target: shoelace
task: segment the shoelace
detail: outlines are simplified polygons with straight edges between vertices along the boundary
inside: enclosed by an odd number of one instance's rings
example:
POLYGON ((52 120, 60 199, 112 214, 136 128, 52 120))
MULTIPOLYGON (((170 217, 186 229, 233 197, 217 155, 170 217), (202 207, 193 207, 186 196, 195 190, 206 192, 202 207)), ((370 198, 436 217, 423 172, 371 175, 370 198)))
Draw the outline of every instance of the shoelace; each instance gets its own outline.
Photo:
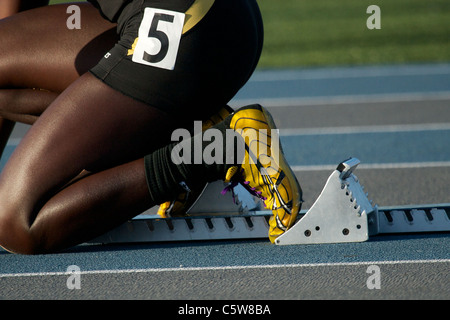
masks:
MULTIPOLYGON (((225 196, 226 193, 231 191, 234 204, 235 202, 236 204, 235 197, 234 189, 239 183, 251 194, 259 198, 264 201, 268 199, 267 198, 263 196, 261 191, 256 191, 256 188, 252 187, 250 187, 250 181, 244 180, 244 176, 243 174, 244 170, 242 169, 239 173, 235 174, 229 184, 222 190, 221 194, 225 196)), ((264 206, 266 206, 265 204, 264 202, 264 206)))

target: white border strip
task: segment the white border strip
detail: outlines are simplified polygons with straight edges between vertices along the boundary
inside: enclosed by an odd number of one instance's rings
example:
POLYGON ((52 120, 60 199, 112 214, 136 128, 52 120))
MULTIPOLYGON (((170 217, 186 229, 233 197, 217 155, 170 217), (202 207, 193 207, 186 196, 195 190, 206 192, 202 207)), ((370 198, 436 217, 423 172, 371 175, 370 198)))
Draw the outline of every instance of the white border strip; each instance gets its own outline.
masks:
MULTIPOLYGON (((383 163, 365 164, 361 164, 358 166, 358 170, 364 169, 368 170, 383 169, 403 169, 426 168, 435 168, 450 167, 450 161, 444 161, 440 162, 422 162, 400 163, 383 163)), ((331 164, 329 165, 296 165, 291 166, 291 170, 299 172, 304 171, 328 171, 335 170, 337 166, 331 164)))
POLYGON ((450 123, 420 123, 418 124, 407 124, 385 125, 361 126, 328 127, 306 128, 293 128, 279 129, 280 136, 313 135, 324 135, 347 134, 374 133, 388 133, 409 132, 432 131, 443 131, 450 130, 450 123))
MULTIPOLYGON (((281 268, 292 268, 315 267, 328 267, 351 266, 380 265, 414 264, 439 263, 450 263, 450 259, 437 259, 433 260, 412 260, 390 261, 372 261, 350 262, 324 263, 302 264, 272 265, 260 265, 238 266, 208 267, 197 267, 161 268, 135 269, 111 270, 101 270, 81 271, 79 275, 108 274, 123 274, 146 273, 172 272, 191 271, 205 271, 228 270, 262 269, 281 268)), ((71 273, 65 272, 41 272, 37 273, 24 273, 4 274, 0 274, 0 278, 29 277, 61 276, 71 275, 71 273)))
POLYGON ((311 80, 322 80, 339 79, 362 78, 387 77, 421 76, 450 75, 450 64, 433 64, 431 65, 406 65, 384 66, 380 65, 366 66, 342 67, 314 68, 300 68, 292 69, 270 70, 258 70, 251 77, 250 82, 269 82, 288 81, 311 80))
POLYGON ((231 106, 236 108, 255 103, 259 103, 266 107, 274 108, 279 107, 291 107, 310 106, 331 105, 354 104, 379 103, 400 102, 431 101, 446 100, 450 100, 450 91, 438 91, 434 92, 412 93, 377 94, 357 95, 328 96, 330 97, 303 97, 281 98, 272 98, 236 99, 230 102, 231 106))

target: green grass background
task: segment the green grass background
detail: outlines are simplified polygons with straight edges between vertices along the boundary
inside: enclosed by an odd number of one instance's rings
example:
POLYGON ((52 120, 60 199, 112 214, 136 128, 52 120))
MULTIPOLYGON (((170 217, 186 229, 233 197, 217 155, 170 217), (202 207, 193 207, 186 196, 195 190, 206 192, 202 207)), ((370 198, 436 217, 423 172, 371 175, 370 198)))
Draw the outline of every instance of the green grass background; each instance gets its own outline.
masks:
MULTIPOLYGON (((348 65, 409 63, 450 62, 450 0, 317 0, 258 0, 265 25, 265 42, 259 68, 302 67, 348 65), (381 10, 381 30, 369 30, 366 26, 366 21, 370 15, 366 13, 367 6, 377 4, 381 10)), ((50 3, 69 2, 64 0, 54 0, 50 3)))

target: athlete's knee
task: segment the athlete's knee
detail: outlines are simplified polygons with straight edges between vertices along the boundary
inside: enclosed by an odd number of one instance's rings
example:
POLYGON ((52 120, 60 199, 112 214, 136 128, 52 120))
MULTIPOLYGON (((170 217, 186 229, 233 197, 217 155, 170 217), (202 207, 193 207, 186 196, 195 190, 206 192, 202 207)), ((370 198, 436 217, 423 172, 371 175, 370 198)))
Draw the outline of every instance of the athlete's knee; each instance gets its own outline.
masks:
POLYGON ((30 255, 42 253, 42 246, 40 241, 34 237, 26 221, 21 221, 23 220, 18 212, 10 212, 2 211, 0 214, 0 246, 9 251, 14 253, 30 255))

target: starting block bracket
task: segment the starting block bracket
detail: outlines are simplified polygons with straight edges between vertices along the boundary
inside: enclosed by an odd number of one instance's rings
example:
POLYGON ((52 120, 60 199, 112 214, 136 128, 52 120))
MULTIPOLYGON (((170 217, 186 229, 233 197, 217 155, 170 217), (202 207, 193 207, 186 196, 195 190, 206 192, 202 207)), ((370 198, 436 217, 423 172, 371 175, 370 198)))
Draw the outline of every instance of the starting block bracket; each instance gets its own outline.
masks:
POLYGON ((360 163, 358 159, 352 158, 338 165, 338 168, 330 175, 320 195, 316 201, 308 211, 296 224, 275 240, 275 244, 279 245, 300 244, 337 243, 342 242, 360 242, 365 241, 369 238, 368 221, 368 214, 375 210, 372 206, 353 172, 360 163))
MULTIPOLYGON (((450 204, 425 205, 412 207, 388 207, 380 208, 372 205, 354 172, 360 161, 354 157, 341 163, 329 177, 320 195, 310 209, 301 211, 295 224, 275 241, 275 245, 312 244, 353 242, 362 242, 368 240, 369 236, 384 234, 428 232, 443 232, 450 231, 450 204)), ((217 194, 223 185, 215 183, 208 187, 190 211, 191 216, 182 218, 162 218, 148 211, 101 236, 88 242, 94 244, 160 242, 241 239, 268 239, 269 221, 272 214, 271 210, 260 210, 260 204, 248 194, 244 188, 234 190, 239 201, 234 203, 230 196, 212 197, 217 194), (208 211, 208 204, 214 202, 214 210, 208 211), (218 212, 218 208, 222 208, 223 212, 218 212)))

